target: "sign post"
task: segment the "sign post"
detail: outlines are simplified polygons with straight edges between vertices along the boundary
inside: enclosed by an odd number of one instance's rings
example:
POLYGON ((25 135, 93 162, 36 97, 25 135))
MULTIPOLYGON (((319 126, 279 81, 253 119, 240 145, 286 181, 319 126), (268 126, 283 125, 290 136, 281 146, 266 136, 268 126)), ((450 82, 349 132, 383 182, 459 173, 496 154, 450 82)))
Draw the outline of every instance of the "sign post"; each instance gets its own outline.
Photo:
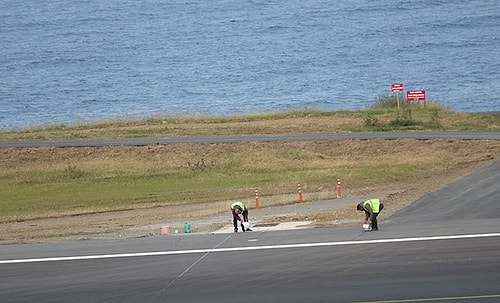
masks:
POLYGON ((397 104, 398 110, 400 106, 399 103, 399 92, 403 92, 404 90, 404 88, 403 83, 392 83, 391 86, 391 91, 394 93, 396 93, 397 100, 397 104))

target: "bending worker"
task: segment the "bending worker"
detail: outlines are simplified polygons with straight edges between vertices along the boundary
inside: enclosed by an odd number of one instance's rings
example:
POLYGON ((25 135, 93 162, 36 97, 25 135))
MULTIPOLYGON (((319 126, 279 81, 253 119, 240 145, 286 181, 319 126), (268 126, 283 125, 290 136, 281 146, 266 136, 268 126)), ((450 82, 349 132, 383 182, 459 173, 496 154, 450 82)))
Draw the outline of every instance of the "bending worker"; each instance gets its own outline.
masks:
POLYGON ((249 228, 245 228, 244 224, 242 223, 247 222, 248 222, 248 210, 245 205, 244 203, 238 201, 231 203, 231 210, 233 217, 234 232, 238 232, 238 221, 239 221, 243 232, 247 231, 251 231, 249 228))
POLYGON ((382 210, 384 206, 383 203, 381 203, 379 199, 369 199, 357 205, 357 210, 359 211, 363 210, 365 213, 365 223, 367 224, 371 224, 372 231, 374 231, 378 230, 378 226, 377 217, 378 215, 382 210))

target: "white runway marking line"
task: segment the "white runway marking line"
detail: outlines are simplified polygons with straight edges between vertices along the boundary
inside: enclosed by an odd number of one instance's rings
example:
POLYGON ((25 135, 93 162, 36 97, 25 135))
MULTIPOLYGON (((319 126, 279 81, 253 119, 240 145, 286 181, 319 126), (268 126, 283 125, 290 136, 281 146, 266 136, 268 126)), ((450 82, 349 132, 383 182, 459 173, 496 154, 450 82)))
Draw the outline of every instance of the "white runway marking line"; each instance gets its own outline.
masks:
POLYGON ((479 295, 475 296, 469 296, 447 297, 430 298, 412 299, 391 300, 377 301, 373 301, 357 302, 360 303, 400 303, 421 302, 442 301, 447 301, 468 300, 481 299, 500 298, 500 295, 479 295))
POLYGON ((136 257, 146 257, 157 256, 206 253, 227 252, 249 251, 260 250, 298 248, 351 245, 353 245, 387 243, 410 242, 426 241, 475 238, 495 237, 499 237, 500 233, 490 233, 486 234, 459 235, 445 236, 419 237, 406 238, 386 239, 351 241, 328 242, 308 243, 293 244, 273 245, 243 247, 221 248, 198 249, 173 251, 141 252, 143 253, 124 253, 97 255, 68 256, 66 257, 56 257, 34 258, 22 259, 0 260, 0 265, 5 264, 27 263, 46 262, 69 261, 104 259, 121 258, 136 257))

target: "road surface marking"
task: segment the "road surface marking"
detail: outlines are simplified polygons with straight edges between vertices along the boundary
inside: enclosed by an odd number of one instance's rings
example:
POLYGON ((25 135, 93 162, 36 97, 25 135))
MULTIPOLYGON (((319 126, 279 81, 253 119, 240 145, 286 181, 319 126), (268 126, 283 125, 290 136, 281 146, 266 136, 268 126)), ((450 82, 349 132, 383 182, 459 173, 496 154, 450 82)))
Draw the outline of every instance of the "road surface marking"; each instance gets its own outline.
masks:
POLYGON ((431 241, 439 240, 462 239, 496 237, 500 237, 500 233, 489 233, 487 234, 455 235, 447 236, 417 237, 405 238, 385 239, 350 241, 329 242, 307 243, 257 246, 245 247, 215 248, 196 249, 188 250, 147 252, 133 253, 120 253, 114 254, 92 255, 53 257, 20 259, 0 260, 0 265, 5 264, 27 263, 44 262, 70 261, 103 259, 137 257, 146 257, 172 255, 189 254, 198 254, 224 252, 236 252, 261 250, 299 248, 322 247, 331 246, 354 245, 370 244, 406 242, 431 241))
POLYGON ((496 294, 498 295, 486 295, 468 296, 446 297, 429 298, 411 299, 392 300, 376 301, 372 301, 356 302, 359 303, 400 303, 421 302, 442 301, 468 300, 475 299, 481 299, 500 298, 500 294, 496 294))

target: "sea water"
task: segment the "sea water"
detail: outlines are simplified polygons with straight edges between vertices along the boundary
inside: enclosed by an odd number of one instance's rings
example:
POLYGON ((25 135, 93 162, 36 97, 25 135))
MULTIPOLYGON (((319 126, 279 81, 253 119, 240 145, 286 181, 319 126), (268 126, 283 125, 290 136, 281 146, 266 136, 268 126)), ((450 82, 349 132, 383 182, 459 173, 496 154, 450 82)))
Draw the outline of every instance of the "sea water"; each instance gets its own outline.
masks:
POLYGON ((403 83, 405 90, 425 90, 427 100, 437 101, 455 111, 500 111, 500 2, 496 0, 339 0, 335 1, 315 0, 234 0, 147 0, 135 1, 65 0, 24 1, 2 0, 0 4, 0 131, 45 125, 85 123, 109 119, 185 115, 228 115, 299 109, 347 110, 368 108, 379 96, 390 94, 391 83, 403 83))

